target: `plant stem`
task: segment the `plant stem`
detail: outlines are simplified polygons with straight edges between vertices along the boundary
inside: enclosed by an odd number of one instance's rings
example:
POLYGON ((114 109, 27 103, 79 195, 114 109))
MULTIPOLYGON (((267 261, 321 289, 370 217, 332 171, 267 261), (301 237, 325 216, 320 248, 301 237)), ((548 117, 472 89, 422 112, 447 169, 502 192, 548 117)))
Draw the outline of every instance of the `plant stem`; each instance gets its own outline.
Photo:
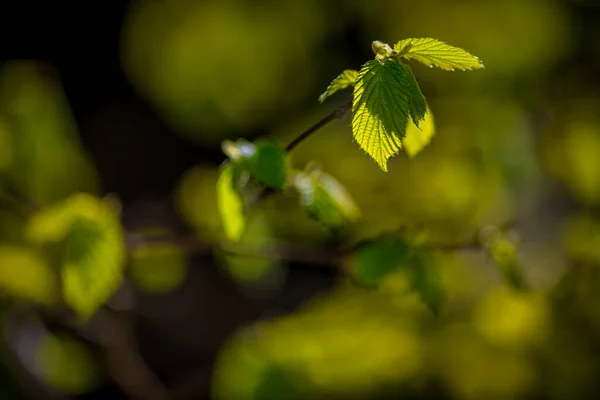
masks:
POLYGON ((330 122, 334 120, 339 119, 346 115, 350 110, 352 106, 352 102, 349 102, 331 113, 319 121, 302 133, 286 146, 285 150, 288 152, 292 151, 295 147, 307 138, 313 133, 320 129, 326 125, 330 122))

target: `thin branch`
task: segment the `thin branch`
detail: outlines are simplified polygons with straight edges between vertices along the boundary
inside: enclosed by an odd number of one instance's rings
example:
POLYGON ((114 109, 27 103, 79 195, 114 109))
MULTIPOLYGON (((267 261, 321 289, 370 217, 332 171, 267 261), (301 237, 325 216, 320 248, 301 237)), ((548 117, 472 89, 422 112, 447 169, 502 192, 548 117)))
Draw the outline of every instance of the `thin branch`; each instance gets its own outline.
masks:
POLYGON ((145 235, 132 233, 128 233, 126 239, 128 250, 132 251, 141 246, 156 244, 167 244, 177 246, 192 254, 209 254, 215 251, 220 251, 234 255, 242 256, 252 258, 289 261, 314 265, 334 265, 339 263, 344 253, 327 248, 309 248, 302 246, 297 246, 286 243, 279 243, 271 245, 246 245, 238 243, 224 242, 210 242, 194 236, 163 234, 165 235, 145 235))
POLYGON ((334 120, 343 118, 352 108, 352 102, 349 102, 331 113, 319 121, 302 133, 288 144, 285 149, 288 153, 291 151, 299 144, 307 138, 313 133, 317 131, 326 125, 330 122, 334 120))
POLYGON ((129 313, 120 313, 105 309, 98 314, 101 346, 110 374, 119 386, 127 395, 130 399, 139 400, 169 400, 171 397, 167 389, 146 363, 137 349, 137 344, 133 332, 133 322, 129 313))

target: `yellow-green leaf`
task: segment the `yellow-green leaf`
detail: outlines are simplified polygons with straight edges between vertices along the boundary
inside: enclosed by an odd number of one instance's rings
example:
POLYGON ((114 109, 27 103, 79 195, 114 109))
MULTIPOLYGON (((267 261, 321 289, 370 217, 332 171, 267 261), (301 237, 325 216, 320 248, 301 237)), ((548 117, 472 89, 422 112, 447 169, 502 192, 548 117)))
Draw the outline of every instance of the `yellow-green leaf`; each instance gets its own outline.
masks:
POLYGON ((133 251, 131 255, 130 275, 137 287, 141 290, 148 293, 166 293, 171 292, 178 288, 183 282, 187 275, 188 267, 186 257, 184 251, 179 247, 167 244, 152 244, 140 246, 133 251))
POLYGON ((319 102, 322 103, 329 97, 335 93, 339 91, 347 88, 354 85, 358 76, 358 71, 352 70, 345 70, 331 82, 324 92, 319 97, 319 102))
POLYGON ((84 321, 90 317, 114 294, 122 280, 125 260, 125 250, 123 232, 119 216, 115 211, 111 201, 107 202, 87 194, 77 193, 58 203, 43 208, 34 214, 29 222, 26 230, 28 238, 35 243, 59 243, 63 245, 61 270, 63 296, 66 304, 73 308, 84 321))
POLYGON ((236 166, 232 164, 228 164, 223 167, 220 173, 217 183, 217 197, 218 209, 225 234, 228 239, 234 241, 238 241, 241 237, 245 229, 246 223, 244 212, 244 204, 241 196, 234 185, 235 170, 236 166))
POLYGON ((400 150, 410 116, 416 125, 425 117, 427 108, 425 100, 409 67, 391 58, 380 60, 371 60, 364 65, 359 73, 354 89, 352 128, 354 137, 362 149, 366 151, 379 165, 383 171, 387 171, 387 161, 400 150))
POLYGON ((58 288, 58 276, 48 263, 38 254, 33 250, 23 246, 5 245, 0 245, 0 293, 46 305, 52 305, 59 299, 58 288))
POLYGON ((467 51, 457 47, 451 46, 441 41, 431 38, 411 38, 402 40, 395 44, 394 50, 406 59, 413 59, 431 67, 435 66, 444 70, 453 71, 457 69, 464 70, 470 70, 484 68, 483 64, 478 57, 472 55, 467 51))
POLYGON ((416 126, 412 120, 408 122, 406 133, 406 135, 402 140, 402 145, 405 151, 411 158, 415 156, 428 145, 435 134, 435 124, 433 116, 428 107, 424 120, 420 124, 420 129, 416 126))

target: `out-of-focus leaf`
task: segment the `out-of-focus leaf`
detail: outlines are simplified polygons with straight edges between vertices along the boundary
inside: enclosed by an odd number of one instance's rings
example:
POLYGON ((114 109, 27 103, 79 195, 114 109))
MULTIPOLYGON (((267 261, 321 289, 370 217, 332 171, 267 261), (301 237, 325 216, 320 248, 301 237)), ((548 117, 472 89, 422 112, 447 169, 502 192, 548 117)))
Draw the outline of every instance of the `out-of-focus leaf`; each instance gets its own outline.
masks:
POLYGON ((352 70, 345 70, 332 81, 326 89, 325 92, 320 95, 318 100, 321 104, 329 97, 335 93, 339 91, 347 88, 354 85, 356 81, 358 75, 358 71, 352 70))
POLYGON ((505 344, 521 346, 530 343, 538 342, 547 337, 550 326, 550 312, 546 299, 539 294, 527 293, 504 287, 493 291, 478 305, 475 318, 475 324, 477 328, 487 339, 496 344, 505 344))
POLYGON ((416 126, 412 120, 409 120, 406 130, 406 135, 402 140, 402 146, 410 158, 414 157, 424 149, 430 142, 435 133, 435 124, 433 115, 428 107, 424 119, 420 124, 420 128, 416 126))
POLYGON ((230 275, 241 291, 250 297, 267 297, 272 295, 280 289, 285 280, 285 268, 279 260, 266 257, 261 254, 261 247, 277 248, 276 240, 273 236, 268 220, 262 215, 257 215, 250 221, 246 231, 232 249, 232 253, 226 250, 215 252, 216 260, 223 269, 230 275), (251 254, 245 254, 244 249, 248 249, 251 254), (235 254, 238 250, 243 254, 235 254))
POLYGON ((575 215, 568 220, 564 230, 565 249, 567 253, 573 260, 589 263, 600 264, 600 221, 591 217, 584 215, 575 215))
POLYGON ((423 310, 419 308, 419 314, 411 314, 415 309, 389 301, 390 297, 379 293, 350 289, 345 294, 341 291, 323 299, 314 300, 300 311, 288 316, 252 327, 237 334, 222 348, 213 378, 213 397, 220 400, 238 399, 311 398, 359 399, 376 398, 383 392, 390 391, 392 395, 398 384, 409 382, 417 377, 422 368, 424 345, 417 326, 418 318, 423 316, 423 310))
POLYGON ((40 340, 36 352, 36 360, 37 374, 46 382, 68 393, 75 394, 81 394, 89 391, 95 387, 98 382, 98 369, 95 361, 91 353, 83 344, 65 336, 56 336, 49 333, 40 340))
POLYGON ((38 204, 44 204, 61 199, 76 191, 98 192, 98 178, 94 169, 83 150, 70 110, 58 83, 51 78, 51 69, 46 70, 35 61, 13 61, 4 65, 0 72, 0 152, 10 152, 10 157, 4 157, 0 154, 0 180, 5 179, 24 197, 38 204))
POLYGON ((217 183, 217 199, 218 209, 224 231, 227 238, 233 241, 238 241, 244 232, 246 225, 246 219, 244 211, 244 203, 242 198, 237 189, 234 179, 238 167, 234 164, 227 164, 221 169, 217 183))
POLYGON ((58 278, 57 274, 43 258, 33 250, 23 246, 5 245, 0 245, 0 291, 17 298, 24 299, 47 305, 53 305, 59 298, 58 278))
POLYGON ((293 182, 294 187, 298 190, 301 204, 312 217, 334 230, 338 229, 348 222, 356 221, 360 215, 360 211, 352 197, 342 185, 332 176, 320 170, 298 172, 294 177, 293 182))
POLYGON ((220 216, 218 210, 216 190, 216 186, 218 178, 218 169, 205 166, 196 166, 187 171, 181 179, 178 185, 175 196, 178 210, 185 221, 192 226, 197 234, 209 240, 214 240, 219 236, 221 228, 220 216))
POLYGON ((522 271, 522 266, 519 261, 518 256, 518 249, 516 243, 503 235, 501 235, 488 245, 488 250, 501 271, 507 284, 515 289, 522 290, 527 289, 528 286, 522 271))
POLYGON ((415 79, 409 66, 393 59, 388 58, 383 60, 373 60, 368 62, 361 68, 354 87, 352 129, 354 137, 362 149, 366 151, 378 164, 383 171, 387 171, 387 161, 400 150, 407 126, 410 117, 417 127, 427 112, 426 102, 415 79))
POLYGON ((422 301, 434 312, 438 311, 445 298, 444 291, 441 280, 434 269, 426 253, 421 249, 416 247, 400 237, 392 236, 385 236, 373 241, 360 244, 353 252, 348 261, 349 272, 354 281, 361 286, 372 288, 377 288, 389 277, 400 272, 408 272, 408 276, 410 288, 419 294, 422 301))
POLYGON ((484 68, 483 64, 478 57, 472 55, 463 49, 452 46, 433 38, 412 38, 399 41, 393 49, 407 59, 414 59, 428 66, 435 66, 445 70, 452 71, 459 69, 464 71, 469 70, 484 68))
POLYGON ((181 248, 172 245, 160 244, 149 244, 136 248, 131 255, 130 274, 137 287, 146 292, 151 293, 163 293, 170 292, 179 287, 186 278, 188 267, 185 254, 181 248))
POLYGON ((59 243, 63 244, 61 272, 63 297, 66 303, 70 306, 84 319, 91 317, 95 312, 117 289, 122 280, 125 255, 124 238, 119 216, 115 212, 111 204, 87 194, 77 193, 62 201, 41 209, 32 216, 27 228, 27 236, 35 243, 59 243))
POLYGON ((254 178, 271 188, 279 190, 283 190, 286 186, 288 173, 288 168, 285 151, 278 142, 268 139, 259 140, 254 144, 256 148, 256 154, 248 159, 249 171, 254 178))

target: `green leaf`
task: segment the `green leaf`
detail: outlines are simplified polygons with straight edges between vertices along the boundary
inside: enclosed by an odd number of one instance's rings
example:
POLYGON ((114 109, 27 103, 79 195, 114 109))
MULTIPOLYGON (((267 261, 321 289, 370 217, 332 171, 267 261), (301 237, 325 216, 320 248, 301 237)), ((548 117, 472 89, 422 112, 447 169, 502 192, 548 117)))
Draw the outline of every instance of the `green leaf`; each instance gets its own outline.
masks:
POLYGON ((324 92, 319 97, 319 102, 322 103, 329 97, 335 93, 339 91, 347 88, 354 85, 358 76, 358 71, 352 70, 345 70, 331 82, 324 92))
POLYGON ((125 260, 124 238, 119 216, 115 211, 111 200, 105 201, 86 194, 75 194, 62 201, 42 209, 33 215, 27 226, 27 236, 33 243, 63 243, 61 271, 63 297, 67 305, 71 307, 85 320, 92 316, 116 291, 123 278, 123 271, 125 260))
POLYGON ((441 281, 430 263, 428 255, 421 249, 411 244, 402 238, 393 236, 385 236, 373 241, 360 244, 355 250, 349 260, 349 268, 351 276, 358 285, 369 288, 377 288, 389 277, 399 272, 408 272, 411 288, 418 293, 421 299, 432 311, 437 312, 445 297, 441 281))
POLYGON ((453 71, 460 68, 462 71, 484 68, 483 64, 479 58, 460 48, 452 46, 438 40, 431 38, 412 38, 399 41, 394 47, 394 50, 401 56, 407 59, 413 59, 431 67, 435 66, 444 70, 453 71))
POLYGON ((373 60, 366 63, 360 71, 354 89, 352 128, 354 137, 362 149, 366 151, 379 165, 383 171, 387 171, 387 160, 399 151, 402 145, 402 140, 405 135, 409 116, 417 126, 424 118, 427 111, 426 102, 409 67, 390 58, 381 61, 373 60))
POLYGON ((233 241, 238 241, 245 230, 246 222, 244 211, 244 203, 242 198, 236 187, 235 180, 236 170, 240 167, 234 164, 228 163, 222 168, 217 181, 217 201, 218 209, 224 231, 227 238, 233 241))
POLYGON ((301 204, 312 217, 323 223, 330 228, 336 230, 345 224, 357 220, 360 215, 360 211, 352 197, 344 187, 332 176, 324 172, 317 170, 297 173, 294 180, 294 185, 300 195, 300 200, 301 204))
POLYGON ((262 139, 255 142, 256 153, 248 159, 248 165, 251 176, 273 189, 282 190, 285 188, 287 182, 288 168, 285 151, 279 143, 273 140, 267 139, 262 139))
POLYGON ((402 145, 404 150, 410 158, 415 156, 429 144, 435 133, 435 124, 433 116, 428 107, 424 120, 420 124, 420 128, 416 126, 412 120, 408 122, 407 126, 406 135, 402 140, 402 145))

